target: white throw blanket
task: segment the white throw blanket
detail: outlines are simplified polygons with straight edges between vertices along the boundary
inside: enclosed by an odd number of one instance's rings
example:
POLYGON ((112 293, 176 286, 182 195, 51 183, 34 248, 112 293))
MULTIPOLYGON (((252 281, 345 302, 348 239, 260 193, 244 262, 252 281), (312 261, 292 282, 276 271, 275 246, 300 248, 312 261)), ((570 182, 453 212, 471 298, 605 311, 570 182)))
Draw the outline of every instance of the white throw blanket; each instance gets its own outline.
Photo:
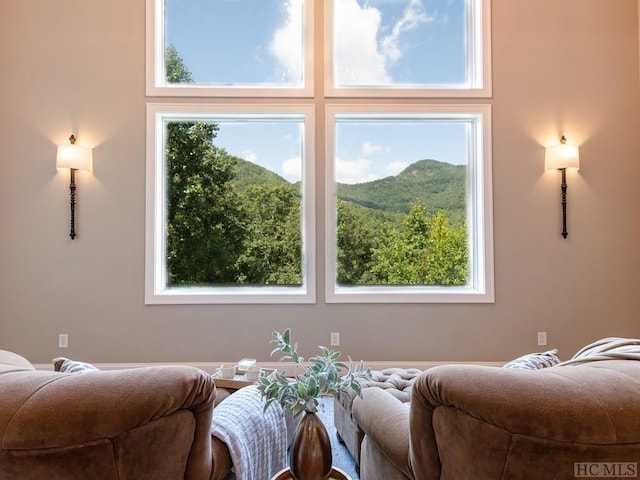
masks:
POLYGON ((606 360, 640 360, 640 339, 612 337, 607 337, 586 346, 576 353, 572 359, 561 363, 555 366, 560 366, 577 365, 595 361, 606 360))
POLYGON ((281 406, 274 401, 263 415, 264 401, 256 386, 249 386, 239 390, 231 395, 214 408, 211 430, 212 435, 218 438, 228 446, 233 464, 233 470, 237 480, 246 480, 269 479, 286 466, 287 444, 287 429, 281 406))

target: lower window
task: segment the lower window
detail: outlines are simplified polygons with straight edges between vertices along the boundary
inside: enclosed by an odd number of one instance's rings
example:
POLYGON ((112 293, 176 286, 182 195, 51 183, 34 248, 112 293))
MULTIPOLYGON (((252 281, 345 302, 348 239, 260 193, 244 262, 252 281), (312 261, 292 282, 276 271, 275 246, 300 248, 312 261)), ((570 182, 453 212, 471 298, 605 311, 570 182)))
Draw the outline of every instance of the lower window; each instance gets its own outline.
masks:
POLYGON ((477 303, 493 301, 493 267, 490 106, 486 105, 328 105, 325 126, 314 127, 314 106, 305 105, 148 105, 146 303, 315 303, 315 243, 314 137, 325 135, 325 246, 325 294, 327 303, 477 303))
POLYGON ((313 108, 306 106, 291 107, 184 105, 148 105, 148 114, 146 299, 146 303, 315 303, 315 281, 313 231, 315 214, 308 200, 313 198, 313 169, 307 166, 313 154, 312 130, 313 108))
POLYGON ((326 212, 329 217, 326 235, 326 300, 331 303, 470 302, 493 302, 493 267, 490 132, 490 107, 485 105, 388 106, 327 106, 327 175, 326 212))

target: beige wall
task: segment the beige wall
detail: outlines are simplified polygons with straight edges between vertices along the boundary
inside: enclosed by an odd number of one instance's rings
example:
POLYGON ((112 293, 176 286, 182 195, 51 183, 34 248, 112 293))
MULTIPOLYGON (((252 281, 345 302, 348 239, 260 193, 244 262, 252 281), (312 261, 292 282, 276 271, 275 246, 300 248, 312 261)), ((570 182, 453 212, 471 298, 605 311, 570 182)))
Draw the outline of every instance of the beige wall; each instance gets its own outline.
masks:
MULTIPOLYGON (((291 326, 307 353, 318 344, 328 344, 330 331, 342 332, 342 350, 357 359, 410 360, 500 361, 537 348, 536 331, 548 331, 550 346, 557 346, 565 359, 582 345, 602 336, 639 336, 640 252, 640 102, 637 0, 593 0, 493 0, 493 122, 496 303, 484 305, 325 305, 321 276, 316 306, 144 306, 144 263, 145 107, 144 80, 144 0, 81 1, 77 0, 2 0, 0 9, 0 346, 43 363, 60 354, 97 362, 212 361, 250 356, 268 360, 270 331, 291 326), (54 170, 55 147, 72 133, 94 145, 94 175, 79 174, 78 239, 68 239, 68 174, 54 170), (543 172, 544 145, 555 142, 562 133, 581 145, 581 171, 569 174, 569 240, 560 237, 559 172, 543 172), (57 349, 57 334, 70 334, 70 349, 57 349)), ((324 170, 319 158, 317 175, 324 170)))

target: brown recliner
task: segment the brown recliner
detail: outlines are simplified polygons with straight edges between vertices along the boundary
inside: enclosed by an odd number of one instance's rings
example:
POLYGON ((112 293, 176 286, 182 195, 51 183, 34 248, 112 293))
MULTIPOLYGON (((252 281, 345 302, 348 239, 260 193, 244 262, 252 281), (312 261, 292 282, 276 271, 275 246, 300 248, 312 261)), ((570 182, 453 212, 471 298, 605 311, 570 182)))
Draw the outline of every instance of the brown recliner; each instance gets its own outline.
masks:
POLYGON ((415 379, 410 403, 403 403, 380 388, 364 388, 364 397, 353 400, 353 417, 364 433, 360 464, 362 480, 386 479, 449 480, 479 479, 488 480, 571 479, 586 471, 604 473, 607 468, 637 476, 640 463, 640 360, 599 360, 575 365, 558 366, 536 370, 525 370, 473 365, 443 365, 427 370, 415 379))
POLYGON ((176 480, 180 479, 203 480, 224 478, 231 466, 228 450, 220 441, 211 437, 211 422, 216 390, 211 376, 196 368, 183 366, 163 366, 80 373, 66 373, 36 370, 25 358, 10 352, 0 350, 0 480, 42 479, 59 480, 75 480, 85 478, 95 480, 176 480))

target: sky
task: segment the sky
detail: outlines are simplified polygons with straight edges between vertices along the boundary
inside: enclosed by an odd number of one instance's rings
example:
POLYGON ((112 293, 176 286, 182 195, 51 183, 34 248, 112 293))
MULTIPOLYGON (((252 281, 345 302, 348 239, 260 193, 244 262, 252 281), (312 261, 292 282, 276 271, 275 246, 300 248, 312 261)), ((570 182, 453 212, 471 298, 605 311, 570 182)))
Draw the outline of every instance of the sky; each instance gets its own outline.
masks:
MULTIPOLYGON (((379 85, 412 85, 424 83, 464 83, 466 75, 464 45, 465 0, 334 0, 335 59, 334 76, 336 84, 346 86, 379 85)), ((303 81, 303 0, 165 0, 165 43, 174 45, 198 84, 223 84, 297 86, 303 81)), ((356 124, 338 123, 336 135, 336 179, 346 183, 358 183, 396 174, 414 161, 427 158, 458 164, 466 163, 466 130, 463 125, 426 122, 379 123, 361 122, 356 124)), ((299 181, 301 169, 301 127, 294 122, 243 123, 221 124, 216 144, 231 153, 266 167, 291 181, 299 181)))

